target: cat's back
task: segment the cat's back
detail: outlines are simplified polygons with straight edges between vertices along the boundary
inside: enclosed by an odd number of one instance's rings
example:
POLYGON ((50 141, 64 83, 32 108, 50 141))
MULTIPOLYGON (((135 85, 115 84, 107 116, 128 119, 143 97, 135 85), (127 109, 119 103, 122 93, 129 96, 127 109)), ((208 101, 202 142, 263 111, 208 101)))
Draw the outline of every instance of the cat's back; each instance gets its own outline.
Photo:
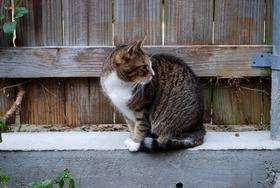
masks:
POLYGON ((155 71, 157 76, 155 79, 158 79, 165 83, 169 83, 171 82, 176 85, 177 85, 185 82, 192 83, 195 85, 189 85, 191 86, 195 86, 200 87, 199 81, 198 80, 195 74, 192 69, 188 66, 186 62, 185 62, 181 59, 175 56, 168 54, 156 54, 151 56, 151 59, 154 71, 155 71))
POLYGON ((154 115, 154 121, 160 121, 168 117, 177 116, 181 118, 177 119, 172 119, 173 123, 182 124, 187 121, 193 121, 191 120, 196 119, 194 122, 198 119, 202 118, 203 114, 203 100, 202 96, 200 83, 198 79, 195 74, 189 66, 181 59, 172 55, 166 54, 156 54, 151 56, 152 65, 155 72, 155 76, 152 80, 156 95, 155 100, 153 111, 154 115))

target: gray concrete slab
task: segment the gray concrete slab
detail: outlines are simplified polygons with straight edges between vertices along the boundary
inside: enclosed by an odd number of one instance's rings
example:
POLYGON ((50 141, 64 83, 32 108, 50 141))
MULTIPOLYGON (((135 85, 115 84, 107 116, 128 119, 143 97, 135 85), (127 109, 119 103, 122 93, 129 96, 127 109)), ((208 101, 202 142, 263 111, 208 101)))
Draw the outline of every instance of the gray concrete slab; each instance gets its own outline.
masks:
MULTIPOLYGON (((124 142, 129 136, 129 132, 41 132, 37 133, 33 132, 16 132, 14 133, 3 133, 3 141, 0 145, 0 151, 20 151, 55 150, 122 150, 126 149, 124 142)), ((239 132, 238 134, 235 132, 207 132, 203 144, 189 150, 228 150, 233 149, 256 150, 265 150, 280 149, 280 141, 275 141, 271 140, 269 131, 250 131, 246 132, 239 132)))
POLYGON ((54 177, 57 173, 65 168, 69 168, 78 184, 77 187, 86 188, 167 188, 174 188, 178 182, 182 182, 185 188, 217 188, 221 187, 242 188, 262 188, 266 178, 264 161, 272 161, 279 170, 280 166, 280 150, 254 150, 206 151, 200 150, 196 151, 184 150, 165 153, 156 153, 152 154, 140 153, 130 153, 125 150, 95 150, 93 151, 46 151, 14 152, 0 152, 0 166, 4 172, 11 177, 9 188, 21 187, 18 185, 41 180, 47 177, 54 177))

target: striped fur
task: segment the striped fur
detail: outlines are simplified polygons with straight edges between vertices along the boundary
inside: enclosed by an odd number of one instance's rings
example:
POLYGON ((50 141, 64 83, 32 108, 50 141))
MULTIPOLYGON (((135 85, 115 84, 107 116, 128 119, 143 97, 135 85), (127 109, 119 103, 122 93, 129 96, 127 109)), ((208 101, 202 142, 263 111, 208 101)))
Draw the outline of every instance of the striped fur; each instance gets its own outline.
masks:
POLYGON ((102 86, 105 92, 112 102, 126 118, 131 135, 131 139, 128 139, 125 143, 128 149, 133 152, 138 151, 154 151, 194 147, 202 144, 205 133, 202 121, 203 119, 203 99, 200 84, 192 70, 180 59, 174 56, 166 54, 158 54, 150 56, 144 53, 141 47, 143 41, 137 41, 127 45, 117 47, 109 57, 104 69, 101 79, 102 86), (106 80, 113 74, 119 78, 116 83, 106 80), (119 104, 115 102, 128 95, 126 91, 130 92, 127 100, 119 104), (116 89, 116 86, 122 83, 120 87, 116 89), (111 88, 105 87, 111 84, 111 88), (111 96, 119 96, 114 98, 111 96))

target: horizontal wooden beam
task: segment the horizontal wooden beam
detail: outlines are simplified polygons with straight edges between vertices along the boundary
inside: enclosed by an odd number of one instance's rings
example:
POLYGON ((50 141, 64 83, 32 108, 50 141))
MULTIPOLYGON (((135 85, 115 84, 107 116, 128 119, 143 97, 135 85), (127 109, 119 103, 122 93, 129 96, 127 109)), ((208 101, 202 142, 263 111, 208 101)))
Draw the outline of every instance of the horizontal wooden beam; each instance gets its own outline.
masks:
MULTIPOLYGON (((112 51, 113 47, 22 47, 18 48, 0 48, 0 78, 29 78, 52 77, 99 77, 105 60, 107 55, 112 51)), ((154 46, 152 47, 145 47, 145 51, 150 54, 163 53, 168 53, 182 58, 194 71, 199 77, 235 77, 270 76, 270 69, 252 68, 250 64, 250 54, 258 52, 271 52, 271 46, 154 46)))

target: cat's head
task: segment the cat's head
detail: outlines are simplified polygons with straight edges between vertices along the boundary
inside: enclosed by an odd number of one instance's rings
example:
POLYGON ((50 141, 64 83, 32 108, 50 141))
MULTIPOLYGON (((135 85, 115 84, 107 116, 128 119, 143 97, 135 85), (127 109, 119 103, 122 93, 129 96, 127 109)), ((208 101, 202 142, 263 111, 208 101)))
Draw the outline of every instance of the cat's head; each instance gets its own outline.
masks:
POLYGON ((147 54, 146 55, 142 48, 143 40, 138 40, 125 45, 123 45, 116 47, 109 57, 108 61, 109 61, 110 70, 112 71, 116 71, 117 74, 119 78, 126 82, 127 82, 136 83, 134 82, 146 83, 150 81, 154 75, 154 73, 150 59, 147 54))

